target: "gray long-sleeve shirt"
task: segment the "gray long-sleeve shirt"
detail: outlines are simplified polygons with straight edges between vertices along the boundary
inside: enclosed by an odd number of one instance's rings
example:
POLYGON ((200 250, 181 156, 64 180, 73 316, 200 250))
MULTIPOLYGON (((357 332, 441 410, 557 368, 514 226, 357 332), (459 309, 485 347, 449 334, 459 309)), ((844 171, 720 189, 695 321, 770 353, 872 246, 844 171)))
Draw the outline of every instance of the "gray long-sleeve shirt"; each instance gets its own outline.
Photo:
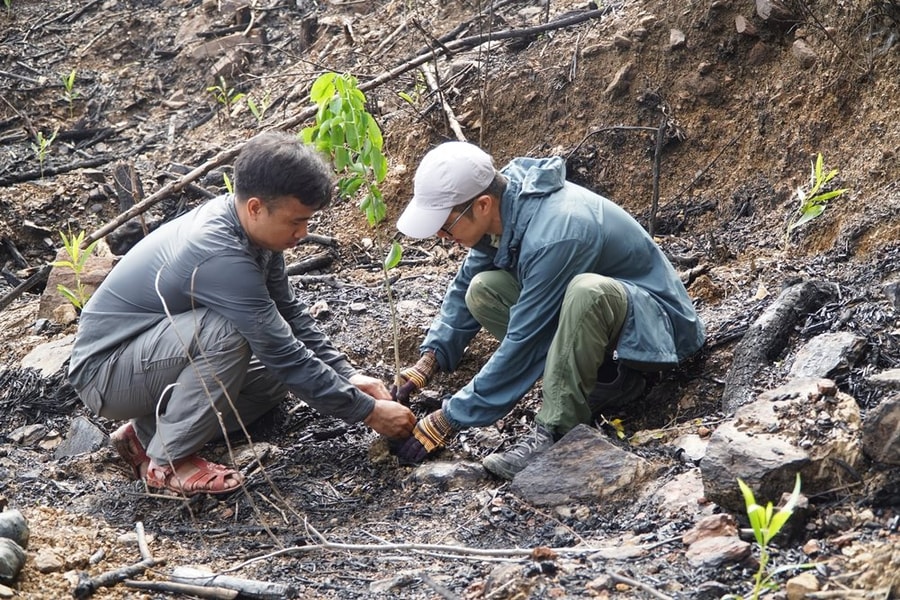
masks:
POLYGON ((345 355, 338 351, 316 324, 305 304, 296 298, 286 275, 283 254, 253 246, 239 222, 232 194, 216 198, 166 224, 146 237, 122 258, 84 307, 70 363, 69 378, 76 390, 90 382, 100 366, 117 347, 167 319, 166 312, 174 314, 205 306, 229 320, 248 342, 255 357, 290 390, 321 412, 351 422, 363 420, 373 409, 375 400, 347 382, 356 372, 345 355))

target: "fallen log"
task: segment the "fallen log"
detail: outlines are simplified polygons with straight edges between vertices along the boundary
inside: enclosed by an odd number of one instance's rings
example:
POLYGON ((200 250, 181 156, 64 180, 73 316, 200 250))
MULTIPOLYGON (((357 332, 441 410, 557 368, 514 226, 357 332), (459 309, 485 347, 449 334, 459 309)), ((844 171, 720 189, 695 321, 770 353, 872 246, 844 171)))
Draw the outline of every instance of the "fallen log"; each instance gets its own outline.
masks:
POLYGON ((785 289, 751 326, 735 349, 732 366, 726 375, 722 399, 722 410, 726 413, 731 413, 752 399, 756 392, 755 385, 761 372, 780 354, 787 344, 790 335, 801 318, 825 305, 838 299, 840 293, 837 283, 813 280, 799 283, 785 289))
POLYGON ((103 573, 96 577, 91 578, 85 572, 79 573, 79 580, 72 593, 73 597, 79 600, 91 597, 98 589, 105 587, 112 587, 132 577, 142 574, 148 569, 165 563, 164 560, 147 559, 135 564, 103 573))
POLYGON ((190 567, 176 567, 169 578, 174 582, 201 586, 207 586, 218 587, 238 591, 241 597, 257 600, 280 600, 293 597, 296 593, 295 587, 285 584, 247 579, 217 574, 190 567))

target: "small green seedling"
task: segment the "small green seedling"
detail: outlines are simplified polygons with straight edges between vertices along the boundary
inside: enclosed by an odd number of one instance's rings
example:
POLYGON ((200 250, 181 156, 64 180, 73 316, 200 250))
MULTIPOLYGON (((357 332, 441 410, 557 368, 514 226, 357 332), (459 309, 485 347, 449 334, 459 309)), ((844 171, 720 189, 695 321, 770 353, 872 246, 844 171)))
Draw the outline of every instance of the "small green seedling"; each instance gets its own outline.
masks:
POLYGON ((7 11, 7 17, 11 16, 10 15, 11 9, 11 0, 3 0, 7 11))
POLYGON ((76 73, 76 69, 72 69, 68 75, 62 75, 61 78, 64 88, 63 99, 66 100, 69 106, 69 113, 71 119, 74 115, 74 101, 81 96, 75 89, 76 73))
POLYGON ((834 178, 839 171, 835 168, 826 174, 824 170, 822 153, 818 153, 816 160, 812 164, 811 173, 807 191, 804 187, 798 187, 795 193, 800 203, 798 209, 791 214, 788 221, 785 239, 785 248, 788 244, 791 232, 801 226, 821 215, 824 211, 829 201, 840 196, 849 190, 841 189, 823 192, 822 188, 834 178))
POLYGON ((270 92, 266 92, 263 98, 258 105, 249 94, 246 97, 246 102, 249 109, 256 119, 258 124, 261 124, 268 109, 271 103, 270 92))
MULTIPOLYGON (((310 91, 310 98, 318 107, 315 125, 304 128, 299 135, 305 143, 315 145, 318 150, 329 155, 339 176, 338 188, 341 198, 351 198, 362 192, 359 208, 365 215, 370 226, 377 227, 386 217, 387 209, 379 185, 386 177, 388 166, 383 150, 383 135, 375 119, 365 108, 366 98, 352 75, 327 72, 317 78, 310 91)), ((391 314, 394 343, 395 383, 400 386, 399 328, 393 300, 388 271, 400 263, 402 256, 402 246, 393 240, 382 262, 386 292, 391 314)), ((380 247, 377 234, 375 243, 380 247)))
POLYGON ((98 240, 93 241, 85 248, 81 249, 85 236, 84 230, 75 235, 70 231, 68 236, 63 232, 59 232, 68 258, 65 260, 55 261, 52 266, 67 268, 73 272, 75 281, 75 289, 73 290, 62 284, 57 285, 58 292, 70 302, 78 311, 82 310, 85 304, 90 297, 81 279, 86 262, 94 250, 98 240))
POLYGON ((223 173, 223 177, 224 183, 226 190, 229 194, 234 194, 234 190, 233 183, 227 173, 223 173))
POLYGON ((44 172, 44 163, 49 152, 50 148, 58 133, 58 129, 57 127, 49 137, 45 137, 42 131, 38 131, 36 134, 36 141, 32 142, 31 146, 39 162, 41 177, 43 180, 44 172))
MULTIPOLYGON (((770 558, 769 543, 782 529, 792 515, 800 496, 801 479, 798 472, 794 488, 785 506, 775 511, 771 501, 764 507, 757 503, 752 491, 746 483, 740 479, 737 480, 745 502, 747 514, 757 543, 760 549, 759 566, 754 578, 754 586, 750 599, 757 600, 763 591, 777 588, 777 584, 773 580, 774 575, 784 570, 798 568, 809 568, 814 565, 807 564, 786 566, 770 573, 767 569, 770 558)), ((733 599, 742 599, 742 596, 729 596, 733 599)))
POLYGON ((231 110, 236 103, 246 95, 237 91, 236 89, 229 87, 223 76, 220 76, 218 85, 207 87, 207 91, 213 94, 215 100, 225 108, 227 116, 230 116, 231 110))

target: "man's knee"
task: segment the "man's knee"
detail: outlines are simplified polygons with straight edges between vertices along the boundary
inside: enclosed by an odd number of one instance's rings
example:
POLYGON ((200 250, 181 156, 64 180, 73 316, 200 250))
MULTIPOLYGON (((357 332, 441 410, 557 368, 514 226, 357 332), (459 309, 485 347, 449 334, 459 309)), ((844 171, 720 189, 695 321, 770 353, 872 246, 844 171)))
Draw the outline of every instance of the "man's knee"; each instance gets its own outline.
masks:
POLYGON ((579 310, 588 310, 598 306, 602 306, 615 313, 624 313, 627 303, 627 296, 624 288, 621 283, 614 279, 606 276, 590 273, 583 273, 575 276, 570 282, 567 287, 564 299, 564 307, 579 310))

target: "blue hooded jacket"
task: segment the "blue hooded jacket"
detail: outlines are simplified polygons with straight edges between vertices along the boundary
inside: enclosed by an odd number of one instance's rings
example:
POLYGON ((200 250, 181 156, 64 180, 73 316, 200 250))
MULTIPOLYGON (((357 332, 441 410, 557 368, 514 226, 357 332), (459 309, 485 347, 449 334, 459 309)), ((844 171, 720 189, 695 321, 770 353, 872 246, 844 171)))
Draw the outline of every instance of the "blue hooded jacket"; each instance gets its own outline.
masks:
POLYGON ((579 273, 596 273, 617 279, 625 287, 628 297, 628 309, 615 352, 621 362, 646 370, 660 370, 671 367, 698 351, 705 339, 704 328, 677 273, 657 245, 638 222, 614 202, 565 180, 565 162, 560 158, 516 158, 500 171, 509 181, 501 203, 502 234, 496 248, 485 241, 470 250, 445 295, 439 314, 434 320, 420 349, 434 351, 441 370, 455 371, 466 347, 481 327, 466 307, 465 296, 473 277, 481 271, 502 269, 511 273, 522 287, 519 299, 511 309, 507 334, 480 372, 444 404, 444 411, 452 425, 459 429, 490 424, 505 416, 543 374, 546 356, 557 327, 559 312, 568 283, 579 273))

